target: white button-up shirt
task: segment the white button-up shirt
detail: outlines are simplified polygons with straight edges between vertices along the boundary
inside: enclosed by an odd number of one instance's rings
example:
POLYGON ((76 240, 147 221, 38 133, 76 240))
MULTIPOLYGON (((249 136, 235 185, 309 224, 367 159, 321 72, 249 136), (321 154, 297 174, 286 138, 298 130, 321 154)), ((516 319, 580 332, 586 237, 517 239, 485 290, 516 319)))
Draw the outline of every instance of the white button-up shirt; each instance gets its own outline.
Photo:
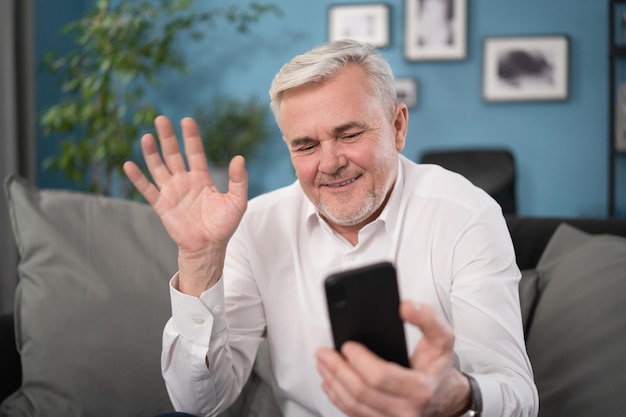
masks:
MULTIPOLYGON (((162 367, 170 396, 177 409, 199 415, 211 415, 235 399, 250 373, 259 344, 264 336, 268 339, 272 374, 279 403, 286 417, 342 415, 321 390, 321 378, 315 367, 315 351, 322 346, 333 346, 323 284, 328 274, 380 261, 391 261, 396 267, 401 298, 432 305, 455 328, 455 350, 461 370, 472 374, 479 383, 483 397, 483 416, 533 416, 537 414, 538 398, 524 344, 518 294, 519 271, 510 237, 499 206, 485 193, 460 176, 433 165, 417 165, 401 155, 399 175, 391 197, 379 218, 362 228, 356 247, 333 231, 318 214, 297 183, 252 199, 241 223, 229 244, 223 276, 217 285, 196 298, 177 292, 177 276, 171 282, 172 316, 164 329, 162 367), (205 356, 211 365, 207 370, 205 356)), ((422 335, 418 328, 405 324, 408 348, 411 353, 422 335)))

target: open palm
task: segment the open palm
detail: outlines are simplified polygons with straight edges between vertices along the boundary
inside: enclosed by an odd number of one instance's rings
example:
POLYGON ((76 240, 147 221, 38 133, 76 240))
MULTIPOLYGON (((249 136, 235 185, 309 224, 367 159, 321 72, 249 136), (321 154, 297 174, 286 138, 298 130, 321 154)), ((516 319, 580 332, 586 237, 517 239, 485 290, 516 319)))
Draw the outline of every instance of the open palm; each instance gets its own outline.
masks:
POLYGON ((141 141, 142 151, 153 182, 149 180, 133 162, 127 162, 124 166, 124 171, 136 188, 154 209, 162 221, 166 229, 179 248, 179 264, 182 257, 211 260, 211 255, 224 253, 229 239, 236 229, 247 207, 247 194, 248 180, 243 157, 238 156, 233 159, 229 171, 230 180, 228 192, 222 194, 215 186, 210 175, 201 140, 196 123, 191 118, 185 118, 181 122, 186 157, 189 169, 186 164, 170 121, 165 116, 159 116, 155 121, 163 157, 159 152, 155 138, 149 134, 143 136, 141 141))

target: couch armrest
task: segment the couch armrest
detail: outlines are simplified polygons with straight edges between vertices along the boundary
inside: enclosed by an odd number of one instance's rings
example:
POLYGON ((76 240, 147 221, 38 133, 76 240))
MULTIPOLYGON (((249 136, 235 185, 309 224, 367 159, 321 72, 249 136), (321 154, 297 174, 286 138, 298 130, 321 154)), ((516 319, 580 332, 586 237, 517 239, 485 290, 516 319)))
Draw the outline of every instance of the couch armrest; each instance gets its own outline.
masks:
POLYGON ((2 371, 0 374, 0 402, 1 402, 20 387, 21 383, 21 366, 20 357, 16 347, 15 337, 14 318, 12 314, 0 314, 0 360, 2 371))

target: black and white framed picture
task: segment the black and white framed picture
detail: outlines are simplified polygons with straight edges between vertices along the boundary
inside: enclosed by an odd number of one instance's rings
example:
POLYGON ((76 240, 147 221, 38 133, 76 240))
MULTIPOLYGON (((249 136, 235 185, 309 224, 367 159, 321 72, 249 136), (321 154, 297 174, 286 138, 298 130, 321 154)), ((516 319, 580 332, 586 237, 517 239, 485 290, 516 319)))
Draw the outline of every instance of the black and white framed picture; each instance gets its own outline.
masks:
POLYGON ((484 39, 483 52, 483 98, 488 101, 520 101, 567 100, 568 94, 569 38, 565 35, 549 36, 493 37, 484 39))
POLYGON ((373 46, 380 48, 389 46, 390 40, 389 22, 390 16, 389 5, 382 3, 372 3, 370 4, 346 4, 330 6, 328 10, 328 39, 331 41, 343 39, 352 39, 371 44, 373 46))
POLYGON ((405 58, 410 61, 429 60, 458 60, 465 59, 467 54, 467 0, 405 0, 405 58))
POLYGON ((395 77, 396 95, 397 97, 396 102, 398 103, 403 102, 410 108, 414 108, 417 104, 417 82, 414 78, 410 77, 395 77))

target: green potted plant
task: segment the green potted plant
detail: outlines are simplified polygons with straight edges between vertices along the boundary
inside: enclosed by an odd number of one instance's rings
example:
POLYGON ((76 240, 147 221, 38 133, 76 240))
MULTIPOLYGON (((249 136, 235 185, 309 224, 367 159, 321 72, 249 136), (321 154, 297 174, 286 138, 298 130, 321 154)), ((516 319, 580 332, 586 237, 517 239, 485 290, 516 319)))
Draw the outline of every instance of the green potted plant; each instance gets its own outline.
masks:
POLYGON ((46 167, 62 171, 81 188, 105 195, 119 194, 129 196, 131 188, 120 168, 127 159, 140 160, 137 142, 141 133, 150 130, 154 119, 160 112, 157 107, 146 103, 144 99, 148 89, 158 87, 158 78, 162 70, 167 69, 184 72, 186 68, 185 58, 180 52, 176 42, 182 34, 188 34, 195 40, 201 39, 204 33, 198 29, 200 23, 210 24, 221 18, 234 25, 238 32, 243 33, 266 12, 281 13, 275 6, 250 3, 247 7, 234 5, 214 8, 207 12, 198 12, 193 0, 140 0, 122 1, 98 0, 92 11, 64 28, 74 42, 74 49, 63 54, 48 54, 43 63, 43 67, 57 76, 63 95, 60 101, 45 110, 40 118, 45 133, 63 137, 58 153, 49 157, 45 162, 46 167))
POLYGON ((269 109, 266 105, 261 104, 255 96, 247 99, 239 99, 222 95, 214 97, 211 105, 205 108, 198 108, 194 114, 202 138, 207 159, 212 168, 211 174, 219 190, 225 191, 227 187, 227 171, 230 160, 236 155, 241 155, 249 159, 253 158, 259 149, 269 138, 270 133, 267 124, 269 109))

